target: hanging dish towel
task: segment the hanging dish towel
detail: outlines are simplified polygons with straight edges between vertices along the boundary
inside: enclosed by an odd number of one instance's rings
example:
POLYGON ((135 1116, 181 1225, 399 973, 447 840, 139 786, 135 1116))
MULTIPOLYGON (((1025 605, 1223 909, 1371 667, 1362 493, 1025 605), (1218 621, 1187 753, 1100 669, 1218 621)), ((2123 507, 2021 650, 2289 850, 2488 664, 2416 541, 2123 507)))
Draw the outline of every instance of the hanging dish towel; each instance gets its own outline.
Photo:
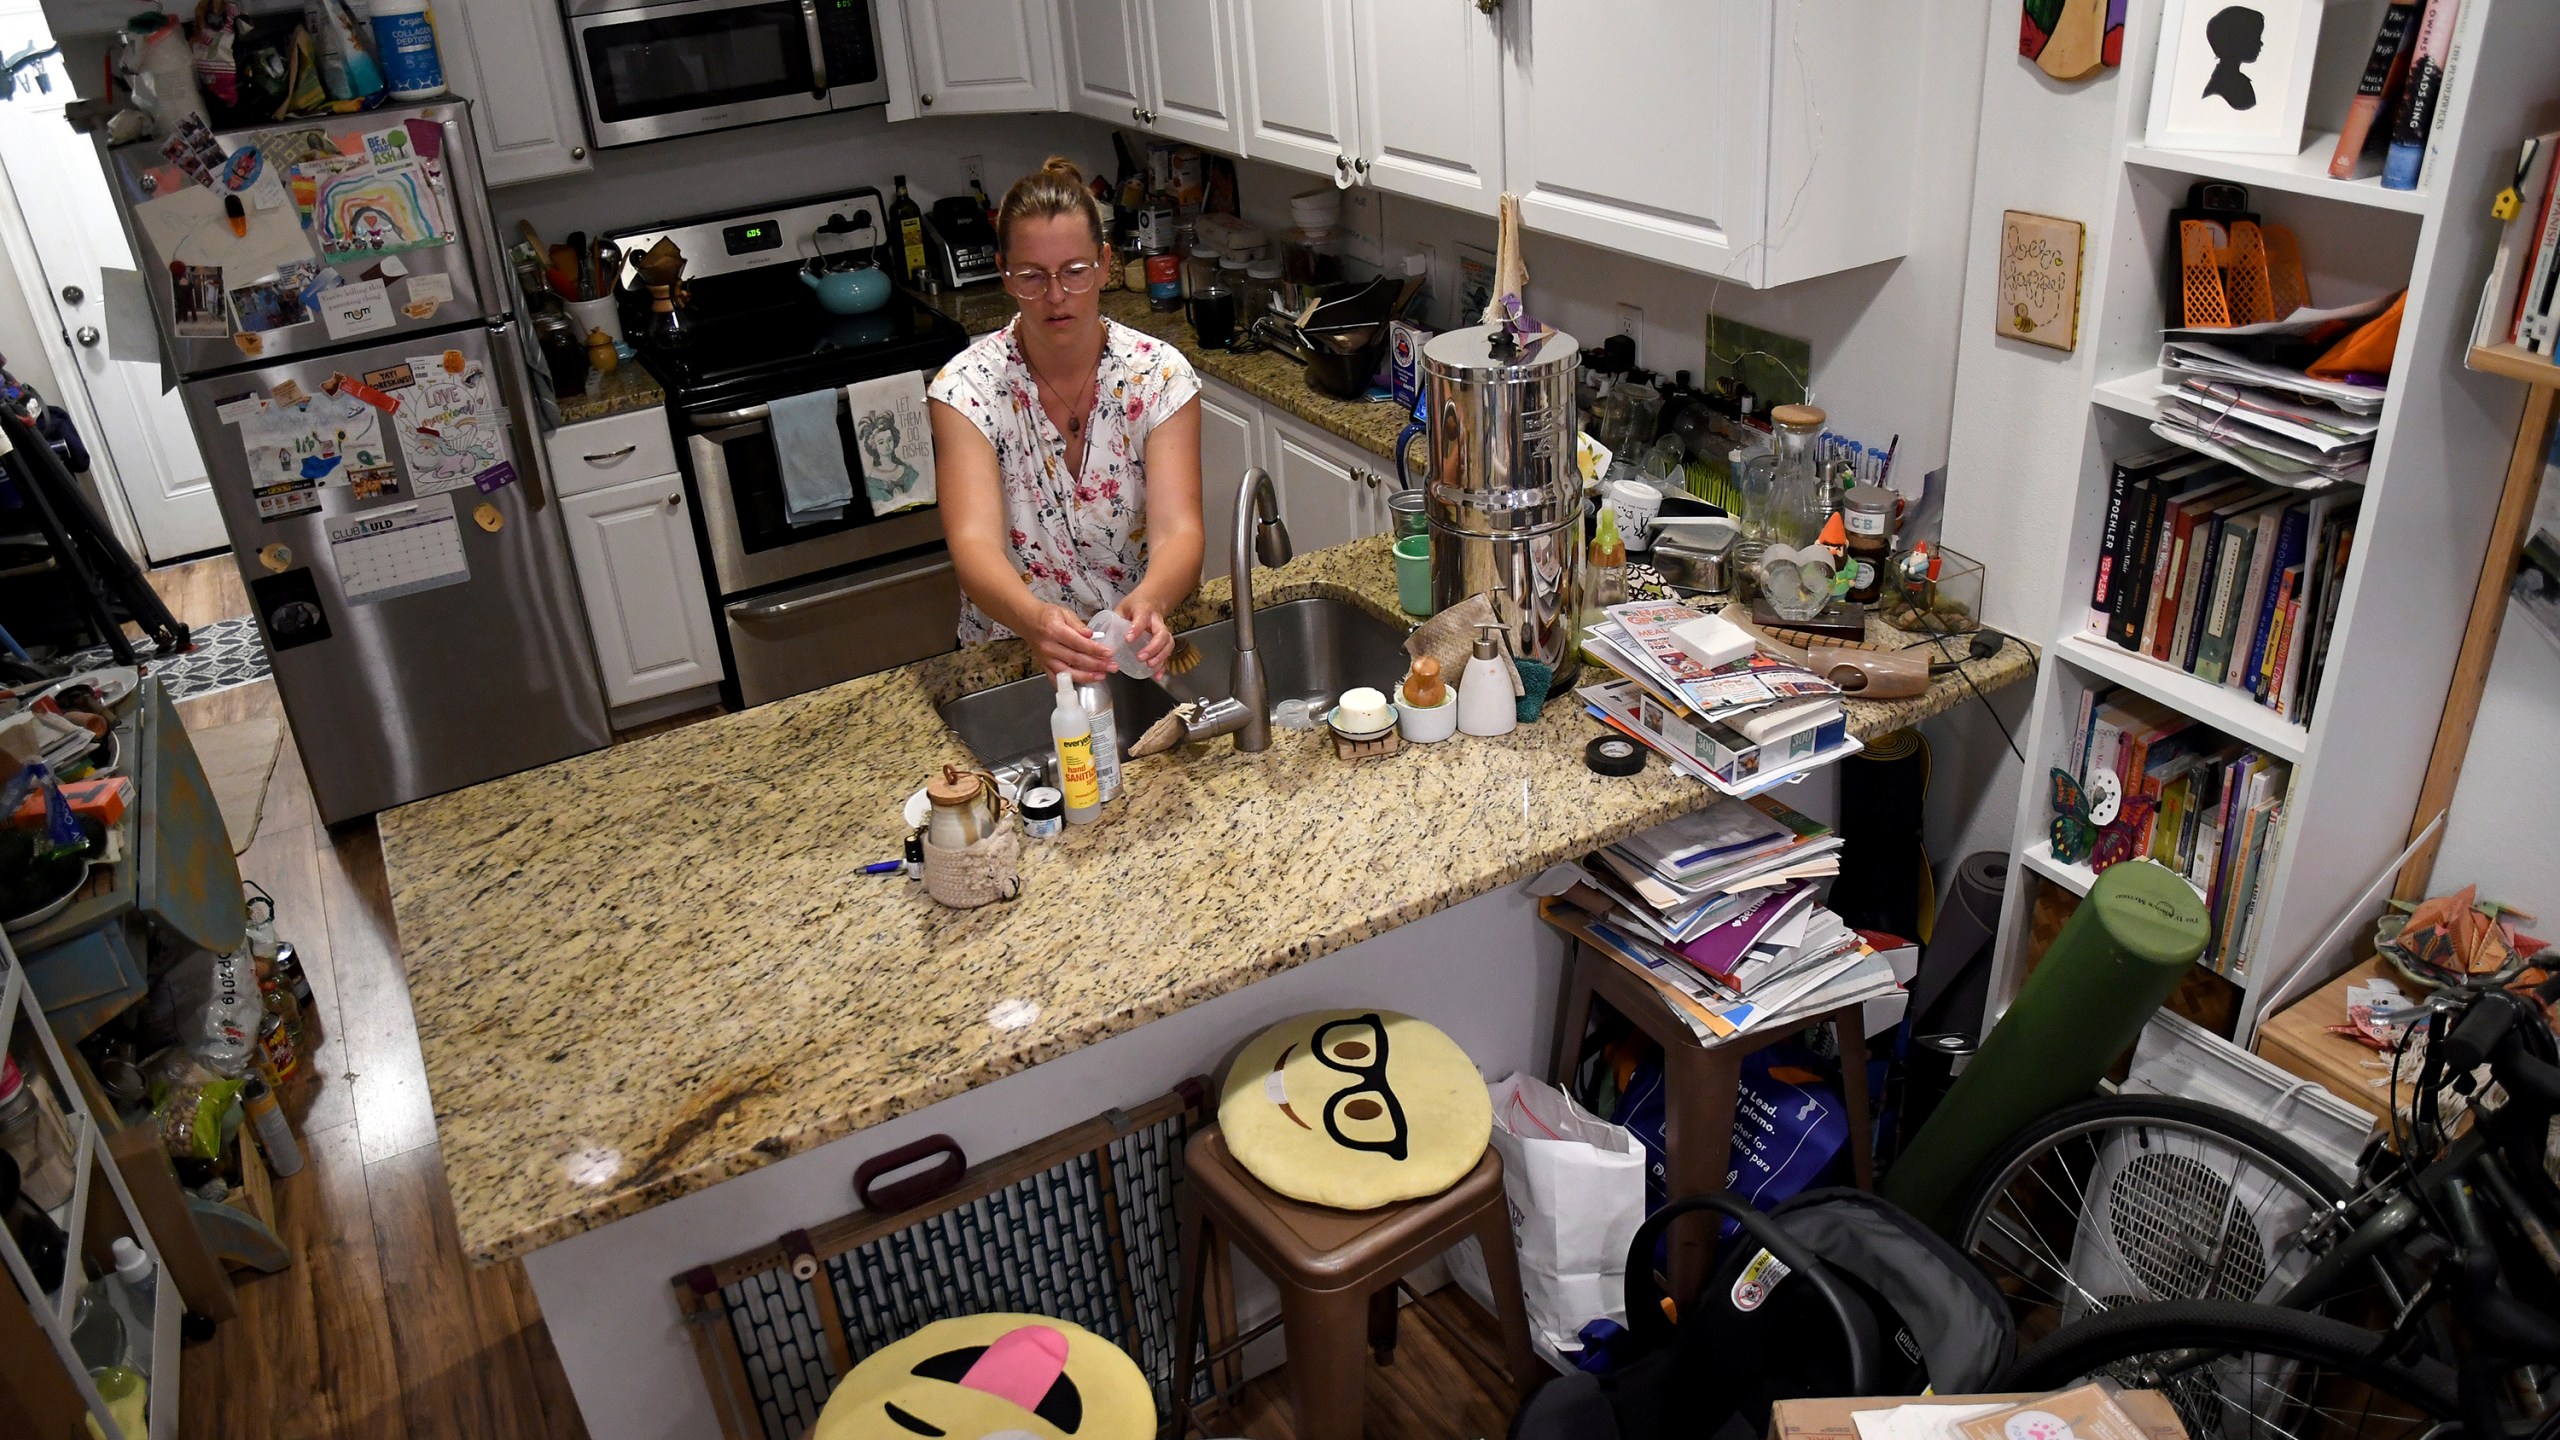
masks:
POLYGON ((926 405, 925 373, 912 372, 876 378, 846 387, 865 486, 873 515, 881 516, 936 503, 934 451, 926 405))
POLYGON ((785 495, 786 518, 794 526, 841 520, 853 496, 842 439, 836 422, 837 394, 833 389, 775 400, 769 405, 770 424, 785 495))

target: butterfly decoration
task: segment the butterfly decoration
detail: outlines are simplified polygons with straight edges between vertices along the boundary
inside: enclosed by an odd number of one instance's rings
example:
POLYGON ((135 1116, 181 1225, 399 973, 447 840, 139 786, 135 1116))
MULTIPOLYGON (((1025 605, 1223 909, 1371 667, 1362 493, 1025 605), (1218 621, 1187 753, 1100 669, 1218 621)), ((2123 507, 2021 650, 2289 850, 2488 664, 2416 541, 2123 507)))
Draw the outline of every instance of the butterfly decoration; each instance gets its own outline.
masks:
POLYGON ((2086 858, 2097 873, 2125 860, 2136 858, 2144 826, 2158 803, 2151 797, 2125 798, 2118 775, 2101 769, 2086 786, 2059 767, 2051 770, 2051 804, 2055 814, 2049 833, 2054 860, 2069 865, 2086 858))

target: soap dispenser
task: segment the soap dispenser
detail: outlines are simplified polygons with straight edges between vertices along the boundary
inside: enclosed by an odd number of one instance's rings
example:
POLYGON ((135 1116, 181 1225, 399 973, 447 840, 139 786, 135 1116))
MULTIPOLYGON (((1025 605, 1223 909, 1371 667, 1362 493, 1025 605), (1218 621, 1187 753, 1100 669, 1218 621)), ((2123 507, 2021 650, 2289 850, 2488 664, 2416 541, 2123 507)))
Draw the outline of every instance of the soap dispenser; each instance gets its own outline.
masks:
POLYGON ((1512 687, 1514 671, 1502 645, 1503 626, 1488 623, 1479 625, 1459 686, 1457 725, 1461 733, 1477 736, 1497 736, 1511 732, 1517 723, 1517 706, 1512 687))

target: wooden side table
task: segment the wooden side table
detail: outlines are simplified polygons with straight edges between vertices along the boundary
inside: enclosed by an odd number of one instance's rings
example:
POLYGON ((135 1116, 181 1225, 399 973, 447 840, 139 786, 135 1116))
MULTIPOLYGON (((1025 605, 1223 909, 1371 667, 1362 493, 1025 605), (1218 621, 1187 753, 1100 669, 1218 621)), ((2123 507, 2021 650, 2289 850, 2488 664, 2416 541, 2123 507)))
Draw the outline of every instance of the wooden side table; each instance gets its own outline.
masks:
MULTIPOLYGON (((1703 1045, 1685 1023, 1668 1013, 1659 995, 1600 947, 1574 911, 1559 906, 1550 908, 1548 921, 1577 941, 1552 1080, 1569 1091, 1580 1062, 1593 996, 1601 997, 1662 1048, 1664 1056, 1666 1194, 1674 1198, 1726 1189, 1742 1060, 1804 1028, 1791 1025, 1743 1035, 1717 1045, 1703 1045)), ((1812 1018, 1806 1024, 1831 1024, 1839 1047, 1854 1177, 1862 1189, 1874 1184, 1862 1005, 1852 1004, 1812 1018)), ((1709 1276, 1716 1252, 1716 1216, 1702 1213, 1675 1221, 1670 1234, 1670 1294, 1683 1298, 1696 1295, 1709 1276)))

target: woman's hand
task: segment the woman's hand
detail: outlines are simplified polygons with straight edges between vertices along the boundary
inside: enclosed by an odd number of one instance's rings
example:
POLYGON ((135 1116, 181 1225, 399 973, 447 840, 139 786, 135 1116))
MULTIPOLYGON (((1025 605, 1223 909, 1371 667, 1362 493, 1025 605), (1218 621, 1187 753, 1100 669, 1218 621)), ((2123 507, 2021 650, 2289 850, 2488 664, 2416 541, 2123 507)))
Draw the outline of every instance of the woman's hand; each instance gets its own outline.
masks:
POLYGON ((1174 637, 1164 620, 1160 605, 1141 594, 1133 594, 1117 606, 1118 613, 1130 623, 1130 641, 1137 647, 1141 661, 1160 679, 1164 676, 1165 664, 1174 646, 1174 637))
POLYGON ((1081 684, 1101 679, 1116 666, 1111 651, 1091 634, 1085 622, 1064 606, 1046 605, 1037 610, 1035 623, 1021 634, 1044 669, 1050 674, 1069 673, 1081 684))

